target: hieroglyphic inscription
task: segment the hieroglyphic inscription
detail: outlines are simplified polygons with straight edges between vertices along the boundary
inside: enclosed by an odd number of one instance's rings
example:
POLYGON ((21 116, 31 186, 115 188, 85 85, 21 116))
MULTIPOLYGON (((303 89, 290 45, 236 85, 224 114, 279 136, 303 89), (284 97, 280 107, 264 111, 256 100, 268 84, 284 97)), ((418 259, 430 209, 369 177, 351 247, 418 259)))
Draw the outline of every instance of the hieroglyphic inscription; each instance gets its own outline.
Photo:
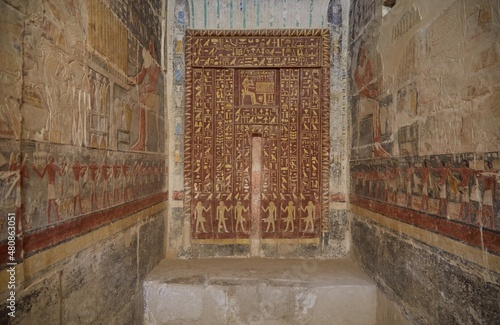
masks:
MULTIPOLYGON (((193 186, 192 191, 195 203, 201 202, 202 206, 210 206, 212 202, 210 200, 213 192, 213 188, 212 184, 213 180, 212 172, 213 168, 213 135, 214 89, 213 85, 214 77, 214 70, 193 69, 193 77, 194 81, 193 88, 193 105, 192 124, 193 122, 192 141, 193 151, 192 164, 193 172, 192 176, 193 186)), ((208 224, 207 231, 211 230, 215 221, 208 217, 208 224)))
POLYGON ((234 96, 233 92, 234 90, 233 84, 234 70, 230 69, 217 69, 215 82, 216 96, 215 143, 215 189, 216 193, 230 193, 232 190, 232 172, 234 167, 232 158, 233 148, 233 140, 232 135, 234 132, 233 119, 234 121, 234 108, 232 103, 234 96))
MULTIPOLYGON (((301 140, 301 162, 300 166, 301 182, 300 186, 302 199, 301 204, 301 209, 315 210, 320 200, 321 164, 321 113, 320 98, 321 90, 320 79, 321 73, 320 69, 302 69, 301 74, 301 107, 300 126, 301 132, 300 136, 301 140)), ((303 219, 307 221, 305 225, 302 223, 301 231, 312 232, 318 227, 316 220, 312 220, 303 219)))
POLYGON ((265 125, 263 128, 262 137, 264 141, 262 151, 262 157, 261 202, 262 206, 261 211, 261 217, 266 226, 261 233, 263 238, 276 238, 278 233, 276 230, 281 229, 279 216, 277 209, 279 209, 278 182, 278 142, 279 140, 278 125, 265 125))
POLYGON ((280 121, 279 130, 278 163, 278 183, 279 199, 275 203, 279 208, 280 214, 285 213, 284 219, 280 218, 281 224, 280 228, 281 232, 280 237, 297 237, 299 226, 299 220, 296 216, 290 219, 287 214, 292 213, 292 206, 295 208, 299 202, 298 165, 297 149, 298 149, 298 121, 300 79, 300 69, 282 69, 280 79, 280 121))
MULTIPOLYGON (((249 240, 252 231, 260 227, 261 238, 317 238, 321 232, 327 229, 328 195, 329 114, 328 93, 329 66, 324 62, 311 67, 303 67, 290 63, 288 67, 277 67, 270 61, 253 62, 248 68, 240 66, 233 53, 216 52, 214 48, 230 42, 232 37, 220 38, 215 35, 206 36, 208 41, 201 43, 199 36, 187 39, 187 85, 186 142, 186 202, 189 206, 186 212, 191 221, 193 238, 219 240, 249 240), (252 181, 253 143, 259 143, 261 164, 259 211, 254 211, 252 181), (200 67, 200 53, 217 55, 217 60, 229 59, 227 66, 209 67, 205 64, 200 67), (260 225, 254 224, 260 219, 260 225), (255 137, 263 140, 254 141, 255 137)), ((254 56, 249 54, 258 37, 241 35, 236 38, 246 56, 255 57, 261 54, 272 57, 271 51, 277 51, 270 42, 259 49, 254 56)), ((324 37, 316 51, 327 58, 329 47, 324 37)), ((291 37, 294 44, 306 44, 310 37, 291 37)), ((289 58, 296 54, 281 47, 282 56, 289 58)))
POLYGON ((240 36, 226 35, 226 37, 219 37, 223 35, 216 35, 208 36, 202 35, 194 37, 192 41, 192 62, 193 66, 202 67, 219 67, 223 66, 242 67, 252 67, 256 66, 269 67, 306 66, 320 66, 323 60, 321 51, 322 39, 322 35, 316 30, 312 30, 304 33, 304 37, 298 37, 291 35, 278 35, 246 36, 244 37, 240 36))

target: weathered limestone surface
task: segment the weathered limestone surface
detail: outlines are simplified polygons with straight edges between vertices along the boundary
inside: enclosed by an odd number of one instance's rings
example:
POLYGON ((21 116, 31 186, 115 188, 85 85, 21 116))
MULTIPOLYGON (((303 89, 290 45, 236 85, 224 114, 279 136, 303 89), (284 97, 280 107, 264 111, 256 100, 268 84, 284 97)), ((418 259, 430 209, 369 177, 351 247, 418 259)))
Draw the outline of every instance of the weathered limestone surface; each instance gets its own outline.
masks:
MULTIPOLYGON (((17 291, 17 309, 15 318, 9 318, 5 312, 0 315, 0 323, 7 324, 37 325, 42 323, 49 324, 141 324, 143 316, 142 284, 146 276, 159 262, 164 256, 162 243, 164 239, 164 218, 163 213, 145 217, 141 223, 119 232, 78 253, 72 257, 64 260, 42 274, 33 277, 24 283, 26 287, 17 291)), ((2 310, 7 310, 4 302, 1 306, 2 310)))
MULTIPOLYGON (((62 308, 61 299, 62 295, 60 286, 61 272, 54 272, 45 276, 39 281, 32 284, 23 292, 21 297, 18 297, 18 304, 15 308, 19 308, 16 312, 16 318, 11 318, 4 312, 0 316, 0 323, 5 324, 61 324, 61 312, 62 308)), ((3 311, 7 310, 5 304, 2 303, 1 307, 3 311)))
POLYGON ((139 230, 138 249, 139 247, 138 256, 138 267, 139 269, 138 276, 141 282, 164 257, 164 248, 163 244, 166 230, 164 216, 161 214, 155 216, 152 222, 148 222, 141 224, 139 230))
POLYGON ((377 292, 372 282, 349 261, 341 259, 333 261, 310 259, 289 260, 283 259, 198 259, 196 260, 163 260, 148 276, 144 284, 145 308, 145 324, 151 325, 170 324, 333 324, 375 324, 376 316, 377 292))
POLYGON ((451 255, 375 223, 359 217, 353 217, 352 232, 354 245, 352 251, 353 257, 374 280, 391 300, 396 301, 410 321, 415 324, 493 324, 498 323, 500 294, 500 278, 498 274, 451 255))
POLYGON ((378 290, 377 293, 377 310, 376 325, 410 325, 411 323, 404 315, 397 305, 390 300, 382 291, 378 290))
POLYGON ((75 256, 75 262, 62 272, 61 283, 61 290, 63 298, 63 312, 62 316, 63 322, 76 322, 80 321, 92 323, 101 320, 110 323, 118 324, 126 320, 133 319, 133 308, 129 305, 133 300, 137 279, 137 234, 120 234, 110 238, 105 248, 95 247, 86 250, 75 256), (79 302, 85 302, 85 308, 78 308, 79 302), (94 298, 88 300, 89 296, 94 298))

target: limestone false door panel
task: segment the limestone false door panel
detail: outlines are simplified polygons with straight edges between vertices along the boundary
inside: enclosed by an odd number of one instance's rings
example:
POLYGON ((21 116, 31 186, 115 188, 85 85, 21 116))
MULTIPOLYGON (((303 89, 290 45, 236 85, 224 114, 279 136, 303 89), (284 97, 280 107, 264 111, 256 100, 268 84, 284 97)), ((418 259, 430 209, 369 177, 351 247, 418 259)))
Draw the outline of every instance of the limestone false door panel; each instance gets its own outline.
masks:
POLYGON ((273 241, 296 239, 304 243, 318 242, 321 232, 327 232, 329 152, 329 62, 328 30, 289 30, 249 32, 188 31, 186 54, 185 186, 185 215, 191 222, 193 239, 206 243, 225 243, 252 244, 258 241, 273 241))

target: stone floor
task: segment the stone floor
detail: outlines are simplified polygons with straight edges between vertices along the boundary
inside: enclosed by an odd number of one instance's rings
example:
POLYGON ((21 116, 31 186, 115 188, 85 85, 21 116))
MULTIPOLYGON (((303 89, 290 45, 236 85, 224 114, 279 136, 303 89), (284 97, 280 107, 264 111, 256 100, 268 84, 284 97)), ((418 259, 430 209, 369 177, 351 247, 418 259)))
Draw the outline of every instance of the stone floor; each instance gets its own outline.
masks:
POLYGON ((191 260, 163 260, 146 278, 144 286, 145 308, 145 325, 182 324, 333 324, 366 325, 375 324, 376 318, 377 290, 372 281, 348 260, 328 260, 300 259, 295 260, 275 259, 195 259, 191 260))

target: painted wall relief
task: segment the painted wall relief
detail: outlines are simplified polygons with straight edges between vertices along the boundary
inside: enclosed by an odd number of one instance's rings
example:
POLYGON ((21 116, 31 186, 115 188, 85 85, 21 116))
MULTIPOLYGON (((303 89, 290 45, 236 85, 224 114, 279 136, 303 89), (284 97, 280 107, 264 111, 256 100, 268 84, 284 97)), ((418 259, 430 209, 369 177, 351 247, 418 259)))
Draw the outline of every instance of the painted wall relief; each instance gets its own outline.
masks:
POLYGON ((422 20, 421 14, 420 13, 419 8, 414 6, 404 13, 396 24, 392 28, 392 39, 395 40, 401 37, 422 20))
POLYGON ((14 10, 1 1, 0 8, 2 15, 0 22, 0 46, 2 50, 0 53, 0 138, 13 139, 21 139, 21 125, 22 117, 20 109, 22 94, 22 76, 20 72, 23 66, 22 51, 23 16, 18 11, 14 10))
POLYGON ((369 163, 353 163, 351 170, 351 182, 354 195, 408 208, 439 217, 449 219, 468 224, 496 230, 500 229, 500 168, 499 152, 477 157, 472 154, 452 156, 439 156, 421 157, 414 161, 398 160, 385 160, 369 163))
POLYGON ((374 0, 354 0, 351 5, 349 17, 349 24, 350 36, 349 38, 351 41, 356 39, 358 36, 369 23, 371 23, 377 14, 381 15, 381 11, 380 7, 381 5, 380 1, 374 0))
MULTIPOLYGON (((21 111, 23 122, 22 137, 28 140, 84 146, 102 149, 160 152, 163 148, 164 121, 162 77, 157 59, 157 51, 151 38, 144 40, 135 38, 107 4, 99 0, 94 0, 77 5, 71 2, 67 10, 55 0, 40 4, 45 7, 45 25, 39 26, 34 21, 26 26, 25 37, 25 73, 21 111), (125 110, 121 120, 130 120, 117 126, 111 122, 118 114, 117 110, 125 110)), ((5 116, 14 125, 12 117, 5 116)))
POLYGON ((117 69, 120 73, 125 74, 128 72, 128 30, 121 20, 117 18, 111 9, 100 0, 88 0, 88 27, 88 42, 89 46, 112 63, 114 69, 117 69))
POLYGON ((17 212, 21 230, 31 235, 46 226, 61 226, 72 220, 93 215, 99 211, 140 199, 145 200, 162 192, 165 182, 165 168, 163 156, 143 152, 162 152, 164 147, 163 79, 157 59, 159 51, 150 40, 158 41, 159 19, 155 19, 159 3, 154 1, 154 7, 134 2, 134 6, 152 15, 141 17, 136 9, 134 19, 138 19, 148 28, 138 33, 128 27, 131 7, 120 7, 100 0, 78 1, 48 0, 34 3, 33 16, 27 20, 18 12, 6 5, 0 4, 4 16, 1 25, 7 27, 0 37, 1 53, 8 53, 8 58, 0 54, 0 72, 2 76, 0 126, 0 169, 2 188, 0 209, 3 216, 10 212, 17 212), (24 140, 19 142, 10 139, 24 140))
POLYGON ((85 24, 80 12, 85 9, 74 3, 63 5, 56 1, 48 1, 40 4, 44 9, 43 25, 37 25, 37 19, 30 20, 26 25, 23 40, 24 49, 23 86, 23 99, 21 110, 23 119, 22 138, 37 141, 48 141, 69 144, 82 145, 84 141, 86 115, 85 111, 89 104, 89 82, 86 74, 83 55, 85 48, 85 41, 83 32, 85 24))
MULTIPOLYGON (((414 4, 404 3, 383 18, 380 35, 375 37, 369 34, 356 35, 350 48, 357 56, 351 67, 353 100, 352 121, 351 202, 380 213, 413 223, 444 220, 453 222, 457 229, 472 231, 482 228, 495 235, 499 229, 500 216, 499 181, 499 137, 498 128, 500 117, 498 106, 499 95, 500 65, 498 46, 499 29, 497 12, 498 6, 488 1, 479 1, 473 4, 467 1, 459 0, 445 6, 434 15, 420 15, 423 9, 414 4)), ((441 232, 445 231, 431 226, 430 230, 441 232)))
POLYGON ((497 39, 500 31, 494 24, 493 10, 489 2, 481 2, 474 6, 465 5, 466 11, 462 10, 462 1, 457 1, 443 10, 430 25, 424 25, 418 6, 407 6, 396 11, 394 16, 388 15, 387 23, 382 23, 382 30, 394 32, 397 37, 388 37, 384 32, 376 39, 369 35, 361 35, 351 46, 354 54, 351 71, 353 100, 352 121, 352 158, 357 159, 374 157, 437 155, 441 153, 493 152, 498 150, 499 135, 496 129, 499 122, 498 108, 494 103, 499 100, 498 84, 495 80, 500 78, 500 58, 497 39), (465 37, 460 34, 461 26, 467 26, 468 31, 465 37), (413 33, 418 26, 427 26, 418 33, 413 33), (453 35, 448 34, 447 30, 453 30, 453 35))
MULTIPOLYGON (((108 76, 111 83, 111 92, 116 86, 120 96, 112 93, 111 104, 115 114, 122 112, 122 123, 119 127, 109 126, 109 148, 114 149, 160 152, 163 148, 164 115, 162 89, 163 80, 158 60, 159 50, 155 47, 156 31, 153 20, 147 20, 147 27, 139 16, 140 11, 151 10, 150 6, 140 6, 137 2, 128 7, 128 12, 122 12, 124 8, 111 6, 124 21, 128 22, 128 18, 132 18, 137 24, 130 26, 132 33, 136 32, 148 38, 148 42, 144 42, 144 38, 139 38, 136 43, 128 35, 129 31, 119 18, 115 17, 109 8, 99 0, 92 0, 89 4, 89 11, 91 15, 89 22, 89 45, 96 51, 95 61, 99 63, 101 55, 106 57, 106 64, 110 66, 103 71, 98 66, 94 68, 108 76), (127 90, 129 94, 123 94, 123 90, 127 90), (129 99, 124 101, 124 97, 129 99), (139 26, 139 30, 135 30, 139 26)), ((98 141, 96 146, 101 149, 104 145, 98 141)), ((92 141, 91 146, 96 147, 92 141)))
POLYGON ((160 142, 159 138, 162 134, 163 126, 163 120, 159 118, 163 115, 162 102, 159 95, 160 73, 160 67, 156 60, 155 53, 154 44, 151 40, 149 44, 149 49, 142 48, 142 65, 137 75, 128 79, 129 84, 137 86, 139 101, 139 115, 137 129, 137 137, 131 145, 130 150, 143 151, 147 149, 150 151, 159 151, 160 147, 160 142))
POLYGON ((448 152, 486 152, 497 151, 499 142, 498 125, 500 121, 500 111, 496 103, 499 99, 500 60, 498 40, 500 36, 500 29, 498 25, 498 5, 487 1, 479 1, 473 4, 467 1, 457 1, 439 15, 418 39, 419 49, 424 48, 419 55, 420 59, 416 70, 421 77, 417 79, 417 89, 419 100, 419 116, 429 115, 428 119, 420 125, 420 138, 419 149, 421 154, 435 154, 444 149, 448 152), (453 66, 451 62, 464 62, 453 66), (452 35, 444 30, 453 31, 452 35), (461 31, 465 29, 465 36, 461 31))
POLYGON ((294 238, 318 238, 321 231, 328 231, 323 219, 327 219, 329 134, 328 129, 328 65, 315 67, 324 57, 321 48, 312 49, 312 44, 325 44, 328 40, 324 31, 298 32, 295 37, 288 32, 269 31, 260 35, 230 32, 224 38, 193 32, 188 44, 194 46, 187 51, 188 81, 192 83, 192 91, 187 94, 185 173, 186 183, 186 215, 191 221, 193 238, 200 240, 219 240, 260 238, 267 239, 294 238), (243 53, 255 51, 262 58, 249 62, 243 53), (223 45, 241 43, 241 56, 223 45), (299 66, 290 69, 286 65, 299 66), (268 69, 277 65, 280 69, 268 69), (302 33, 310 33, 308 38, 302 33))
POLYGON ((387 118, 387 114, 382 114, 381 109, 379 91, 380 84, 379 73, 374 64, 374 59, 372 58, 374 50, 370 50, 368 46, 361 42, 358 52, 357 58, 353 74, 353 80, 357 95, 353 97, 353 148, 359 147, 360 150, 356 150, 352 153, 358 158, 377 157, 383 158, 392 156, 386 149, 391 145, 386 143, 383 146, 383 138, 391 137, 381 131, 389 129, 386 127, 387 120, 381 120, 382 117, 387 118))
POLYGON ((102 74, 92 71, 89 76, 90 88, 90 104, 89 117, 88 138, 87 142, 90 147, 105 149, 108 147, 108 132, 110 125, 111 92, 109 79, 105 77, 102 74))
MULTIPOLYGON (((8 160, 2 168, 2 181, 3 185, 2 202, 2 209, 5 213, 10 212, 15 212, 22 217, 22 230, 29 231, 62 222, 73 218, 152 195, 161 191, 165 180, 164 174, 165 164, 158 156, 145 159, 135 155, 121 155, 115 154, 103 155, 90 151, 86 154, 67 148, 60 148, 62 152, 56 152, 54 147, 41 145, 36 147, 27 146, 23 152, 12 152, 8 160)), ((9 156, 7 152, 2 152, 3 157, 9 156)))

